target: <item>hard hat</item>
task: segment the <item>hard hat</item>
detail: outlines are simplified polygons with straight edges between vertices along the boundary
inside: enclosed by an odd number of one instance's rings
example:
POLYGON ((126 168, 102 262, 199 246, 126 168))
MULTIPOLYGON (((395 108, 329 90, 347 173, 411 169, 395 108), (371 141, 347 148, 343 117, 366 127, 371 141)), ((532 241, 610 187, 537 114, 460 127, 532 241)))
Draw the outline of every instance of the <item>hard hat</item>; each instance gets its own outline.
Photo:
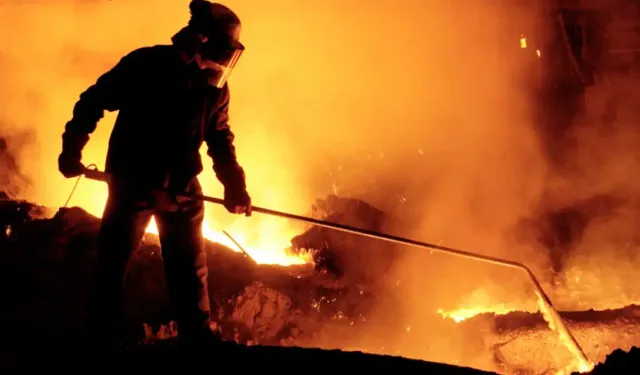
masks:
POLYGON ((189 22, 189 27, 199 34, 201 42, 197 52, 200 56, 200 63, 205 65, 208 76, 209 84, 219 88, 223 87, 245 48, 240 41, 241 22, 238 16, 230 9, 224 5, 203 0, 193 0, 190 4, 191 18, 189 22))

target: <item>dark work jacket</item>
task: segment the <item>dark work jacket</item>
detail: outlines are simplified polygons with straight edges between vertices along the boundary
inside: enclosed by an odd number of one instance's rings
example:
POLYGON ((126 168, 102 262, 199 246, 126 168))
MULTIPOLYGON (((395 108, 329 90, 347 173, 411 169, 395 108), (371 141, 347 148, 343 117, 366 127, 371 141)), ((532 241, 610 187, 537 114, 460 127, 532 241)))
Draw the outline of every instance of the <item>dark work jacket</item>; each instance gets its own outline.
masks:
POLYGON ((207 85, 197 68, 182 59, 177 48, 170 44, 137 49, 121 59, 117 65, 98 79, 96 83, 83 93, 74 108, 72 120, 67 123, 65 133, 87 135, 93 132, 106 111, 119 111, 109 142, 105 171, 120 179, 141 187, 153 188, 162 186, 182 189, 204 169, 199 152, 203 141, 208 145, 208 155, 213 159, 216 176, 226 186, 244 184, 244 174, 237 162, 233 142, 234 136, 228 124, 229 86, 220 89, 207 85))

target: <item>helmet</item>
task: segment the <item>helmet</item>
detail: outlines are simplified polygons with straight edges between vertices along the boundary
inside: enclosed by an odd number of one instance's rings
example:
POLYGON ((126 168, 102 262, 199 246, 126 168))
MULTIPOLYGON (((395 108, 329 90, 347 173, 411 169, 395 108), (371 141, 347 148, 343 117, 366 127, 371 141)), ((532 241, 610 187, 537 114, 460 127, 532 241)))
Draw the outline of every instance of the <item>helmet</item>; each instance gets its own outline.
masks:
POLYGON ((203 0, 193 0, 190 4, 191 17, 188 27, 198 34, 200 42, 196 48, 196 56, 197 62, 206 73, 209 84, 218 88, 223 87, 245 48, 239 40, 241 27, 240 19, 234 12, 224 5, 203 0))

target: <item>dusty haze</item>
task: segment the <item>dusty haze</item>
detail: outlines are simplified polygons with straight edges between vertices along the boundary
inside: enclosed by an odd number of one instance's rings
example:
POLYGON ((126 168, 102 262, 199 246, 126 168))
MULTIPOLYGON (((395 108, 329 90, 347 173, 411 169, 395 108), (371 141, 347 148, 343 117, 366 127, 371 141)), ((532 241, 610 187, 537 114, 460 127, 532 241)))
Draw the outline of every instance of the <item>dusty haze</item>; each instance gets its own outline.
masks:
MULTIPOLYGON (((226 1, 244 20, 243 40, 248 49, 231 77, 231 125, 236 133, 239 158, 247 171, 249 188, 255 204, 305 214, 314 199, 332 193, 366 199, 412 225, 389 229, 408 236, 485 253, 518 258, 540 267, 547 260, 527 247, 513 248, 503 234, 519 216, 527 214, 540 194, 546 171, 532 127, 523 65, 515 64, 521 30, 536 10, 479 1, 399 1, 329 0, 312 2, 276 0, 266 1, 226 1)), ((22 197, 49 206, 62 206, 73 184, 58 174, 56 160, 60 151, 62 131, 78 95, 129 51, 144 45, 165 43, 188 19, 188 1, 115 0, 111 1, 30 1, 4 0, 0 6, 0 80, 0 134, 9 137, 31 131, 30 142, 13 144, 20 168, 32 184, 23 188, 22 197)), ((429 343, 427 337, 438 336, 435 308, 440 304, 464 303, 462 291, 470 291, 478 276, 498 272, 464 263, 464 271, 446 257, 411 256, 397 265, 398 274, 413 286, 403 289, 403 302, 393 308, 410 319, 434 319, 405 341, 418 348, 429 343)), ((84 160, 102 167, 114 115, 110 113, 99 125, 84 153, 84 160)), ((83 181, 72 203, 99 215, 107 195, 104 185, 83 181)), ((260 218, 238 219, 210 206, 208 216, 214 225, 231 225, 254 234, 262 230, 260 218)), ((222 190, 207 167, 202 177, 205 192, 218 196, 222 190)), ((444 347, 423 356, 450 359, 459 354, 444 347)), ((512 275, 512 287, 521 292, 521 282, 512 275)), ((291 233, 281 234, 286 243, 291 233)), ((415 348, 407 354, 419 356, 415 348)))

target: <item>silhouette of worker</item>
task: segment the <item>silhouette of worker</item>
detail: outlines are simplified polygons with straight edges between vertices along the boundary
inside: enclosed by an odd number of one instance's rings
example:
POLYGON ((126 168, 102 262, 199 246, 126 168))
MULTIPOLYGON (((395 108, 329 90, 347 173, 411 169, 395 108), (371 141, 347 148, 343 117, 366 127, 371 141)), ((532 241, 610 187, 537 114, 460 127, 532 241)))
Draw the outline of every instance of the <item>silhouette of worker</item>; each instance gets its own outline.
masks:
POLYGON ((160 239, 167 283, 181 343, 198 345, 214 338, 210 328, 210 305, 208 295, 206 257, 202 232, 204 209, 202 202, 194 200, 175 204, 170 195, 157 194, 158 190, 195 193, 202 193, 196 176, 204 169, 199 152, 202 143, 206 142, 216 176, 223 185, 225 206, 230 213, 251 215, 251 201, 246 189, 244 172, 237 160, 233 143, 234 137, 228 123, 229 92, 227 80, 245 47, 238 41, 241 24, 237 15, 225 6, 200 0, 190 2, 191 17, 189 23, 172 38, 172 44, 140 48, 123 57, 117 65, 98 79, 96 83, 81 94, 63 134, 62 151, 59 157, 59 170, 67 178, 79 176, 86 170, 81 161, 82 151, 105 111, 119 111, 110 139, 105 169, 110 176, 109 193, 100 228, 96 280, 90 299, 87 319, 90 337, 97 344, 115 345, 117 338, 115 327, 122 307, 123 293, 122 282, 128 260, 138 246, 151 218, 155 217, 160 239))

